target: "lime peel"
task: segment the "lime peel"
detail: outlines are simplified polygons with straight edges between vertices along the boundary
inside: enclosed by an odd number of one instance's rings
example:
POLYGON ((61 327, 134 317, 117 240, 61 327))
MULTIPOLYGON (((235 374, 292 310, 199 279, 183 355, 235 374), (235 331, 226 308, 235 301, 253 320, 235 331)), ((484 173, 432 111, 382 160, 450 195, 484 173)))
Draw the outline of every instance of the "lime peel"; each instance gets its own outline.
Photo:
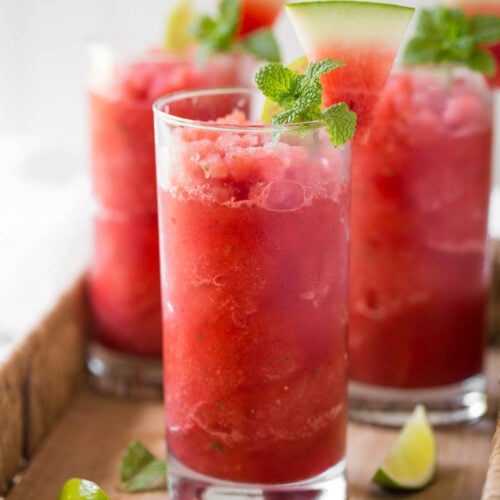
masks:
POLYGON ((374 474, 372 481, 387 488, 405 490, 419 490, 430 484, 436 474, 436 447, 434 434, 423 405, 417 405, 403 427, 396 441, 385 457, 381 465, 374 474))
POLYGON ((195 41, 190 32, 190 25, 193 20, 195 14, 193 9, 191 0, 179 0, 176 6, 174 7, 168 20, 164 44, 166 49, 169 51, 183 51, 195 41))
POLYGON ((95 483, 88 480, 77 478, 72 478, 64 484, 58 497, 58 500, 110 500, 110 497, 95 483))

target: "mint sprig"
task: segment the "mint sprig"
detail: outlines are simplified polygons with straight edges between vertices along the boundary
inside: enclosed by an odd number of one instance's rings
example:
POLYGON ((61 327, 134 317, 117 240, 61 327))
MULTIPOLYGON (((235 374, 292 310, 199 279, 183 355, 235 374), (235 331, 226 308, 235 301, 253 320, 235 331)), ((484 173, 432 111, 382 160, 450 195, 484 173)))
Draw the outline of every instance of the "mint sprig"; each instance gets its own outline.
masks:
POLYGON ((237 35, 240 24, 242 13, 241 0, 222 0, 218 5, 217 17, 212 17, 208 15, 201 15, 196 18, 191 28, 191 34, 199 41, 198 58, 200 62, 204 62, 210 54, 221 52, 227 52, 233 49, 241 49, 251 54, 259 60, 280 61, 280 51, 276 40, 271 30, 265 28, 251 32, 241 39, 237 39, 237 35))
POLYGON ((354 136, 356 125, 356 113, 350 110, 346 103, 337 103, 324 110, 322 108, 322 85, 319 77, 345 64, 341 62, 328 58, 321 61, 310 63, 304 74, 298 74, 276 62, 269 63, 260 68, 255 77, 256 84, 266 97, 277 104, 283 111, 272 117, 272 124, 278 125, 314 121, 319 121, 324 124, 331 141, 336 147, 342 145, 354 136))
POLYGON ((215 52, 221 52, 228 51, 231 47, 232 42, 238 30, 241 13, 241 9, 240 0, 222 0, 218 5, 218 16, 214 18, 207 15, 200 15, 195 21, 192 28, 192 33, 206 49, 215 52))
POLYGON ((491 76, 496 72, 496 61, 486 46, 500 41, 500 18, 490 15, 476 15, 469 17, 460 9, 437 6, 432 9, 423 9, 420 13, 415 30, 415 36, 407 43, 403 56, 403 61, 407 64, 432 63, 457 63, 491 76))
POLYGON ((272 30, 266 28, 262 28, 249 33, 244 37, 240 41, 237 45, 247 52, 254 56, 257 60, 279 62, 281 59, 279 47, 272 30))
MULTIPOLYGON (((156 458, 145 446, 142 442, 136 440, 131 442, 123 454, 119 466, 119 474, 121 489, 132 493, 137 492, 163 490, 167 489, 166 475, 167 473, 167 464, 166 460, 156 458)), ((77 478, 72 478, 64 484, 58 496, 58 500, 110 500, 110 497, 94 482, 88 480, 77 478)))
POLYGON ((166 461, 157 458, 139 441, 134 441, 129 444, 122 457, 119 467, 119 474, 121 487, 125 490, 131 492, 158 490, 166 490, 166 479, 167 465, 166 461))

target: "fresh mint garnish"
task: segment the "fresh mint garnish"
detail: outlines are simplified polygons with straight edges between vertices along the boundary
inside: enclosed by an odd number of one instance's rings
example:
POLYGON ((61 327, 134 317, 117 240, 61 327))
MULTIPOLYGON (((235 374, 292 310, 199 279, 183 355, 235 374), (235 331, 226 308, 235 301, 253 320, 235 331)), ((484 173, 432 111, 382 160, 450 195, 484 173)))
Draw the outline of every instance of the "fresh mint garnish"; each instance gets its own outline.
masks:
POLYGON ((323 120, 324 122, 331 141, 335 145, 339 145, 348 141, 354 134, 356 123, 356 114, 350 110, 347 104, 343 102, 332 105, 323 112, 323 120))
POLYGON ((197 18, 192 26, 192 35, 199 41, 198 58, 203 63, 210 54, 218 52, 227 52, 233 49, 241 49, 248 52, 258 59, 273 61, 279 61, 280 57, 278 45, 271 30, 264 28, 250 33, 238 40, 237 36, 242 14, 241 0, 222 0, 218 5, 217 17, 213 17, 206 15, 202 15, 197 18))
POLYGON ((423 9, 418 18, 414 37, 407 43, 403 56, 403 61, 407 64, 430 63, 458 63, 488 75, 494 75, 496 68, 496 62, 491 53, 487 50, 487 46, 500 41, 500 18, 490 15, 476 15, 469 17, 460 9, 437 6, 432 9, 423 9))
POLYGON ((157 458, 139 441, 134 441, 129 444, 122 457, 119 467, 119 474, 121 487, 127 491, 132 492, 158 490, 166 490, 166 479, 167 465, 166 461, 157 458))
POLYGON ((241 39, 240 44, 244 50, 253 55, 258 60, 279 62, 281 60, 279 47, 272 30, 265 28, 260 29, 248 34, 243 38, 241 39))
MULTIPOLYGON (((167 490, 166 478, 167 470, 167 461, 157 458, 139 441, 134 441, 129 444, 122 457, 119 467, 119 474, 121 487, 128 492, 135 492, 159 490, 167 490)), ((72 478, 65 483, 58 496, 58 500, 110 500, 110 497, 94 482, 88 480, 76 478, 72 478)))
POLYGON ((165 460, 158 459, 154 459, 149 462, 134 476, 127 482, 125 487, 128 492, 134 492, 160 490, 166 490, 166 482, 167 466, 165 460))
POLYGON ((193 26, 193 34, 206 49, 215 52, 221 52, 228 51, 231 47, 239 26, 241 11, 240 0, 222 0, 218 6, 218 17, 214 18, 207 15, 202 15, 197 18, 193 26))
POLYGON ((319 121, 324 124, 331 141, 336 147, 342 145, 354 136, 356 125, 356 113, 350 110, 346 103, 337 103, 324 110, 322 108, 322 85, 319 77, 345 64, 329 58, 321 61, 310 63, 304 74, 298 74, 278 63, 269 63, 259 69, 255 77, 256 82, 258 87, 269 100, 276 102, 283 111, 273 116, 271 122, 276 125, 306 122, 311 121, 319 121))

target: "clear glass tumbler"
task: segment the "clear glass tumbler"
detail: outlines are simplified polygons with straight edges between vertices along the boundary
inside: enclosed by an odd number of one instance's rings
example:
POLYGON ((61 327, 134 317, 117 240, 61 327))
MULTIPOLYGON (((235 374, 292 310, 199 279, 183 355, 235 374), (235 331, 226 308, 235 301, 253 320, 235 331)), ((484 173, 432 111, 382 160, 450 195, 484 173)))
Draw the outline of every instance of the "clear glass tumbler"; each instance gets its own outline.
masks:
POLYGON ((171 53, 158 49, 143 51, 121 49, 106 43, 94 43, 89 47, 90 61, 89 83, 92 176, 94 205, 93 255, 88 275, 88 291, 93 327, 93 338, 90 344, 87 362, 92 385, 99 390, 127 396, 162 396, 161 337, 161 312, 154 137, 152 104, 160 95, 187 88, 241 85, 251 80, 254 61, 242 53, 230 53, 211 56, 203 65, 196 62, 194 52, 171 53))
POLYGON ((443 424, 476 420, 486 412, 485 378, 482 372, 490 272, 488 245, 488 213, 491 179, 492 129, 492 93, 483 77, 464 68, 442 65, 400 69, 390 78, 367 143, 353 146, 353 170, 349 353, 350 357, 350 415, 357 420, 390 425, 401 425, 417 403, 425 404, 432 424, 443 424))
POLYGON ((277 127, 258 125, 263 103, 253 91, 238 88, 176 93, 155 103, 163 325, 164 381, 169 469, 169 498, 281 498, 280 494, 298 494, 292 498, 346 498, 345 447, 347 408, 348 247, 350 188, 350 146, 334 148, 320 122, 277 127))

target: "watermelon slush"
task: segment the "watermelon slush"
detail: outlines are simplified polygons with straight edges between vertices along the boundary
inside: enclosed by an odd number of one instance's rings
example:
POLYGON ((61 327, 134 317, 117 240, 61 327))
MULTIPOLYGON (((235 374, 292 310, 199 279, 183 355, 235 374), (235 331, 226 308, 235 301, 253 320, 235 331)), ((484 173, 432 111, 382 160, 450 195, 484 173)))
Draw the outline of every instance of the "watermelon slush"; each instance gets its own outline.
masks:
POLYGON ((434 73, 425 69, 396 73, 390 78, 368 141, 353 148, 353 175, 350 322, 350 375, 353 380, 374 386, 398 388, 429 388, 458 383, 481 373, 485 327, 485 312, 488 288, 487 255, 487 219, 491 172, 492 120, 491 97, 481 76, 453 70, 448 73, 434 73))
POLYGON ((144 356, 161 357, 161 313, 153 121, 152 104, 160 95, 186 88, 209 86, 237 85, 249 80, 251 72, 249 68, 250 60, 241 54, 214 55, 202 68, 195 63, 193 54, 178 56, 155 50, 147 53, 115 62, 112 75, 106 79, 100 74, 91 75, 90 96, 93 189, 96 208, 94 216, 94 253, 88 277, 89 292, 96 340, 112 350, 144 356))
POLYGON ((267 129, 247 129, 244 113, 237 111, 209 130, 170 126, 157 117, 160 232, 160 254, 162 265, 164 340, 164 379, 168 446, 171 464, 180 463, 192 470, 219 479, 250 483, 288 483, 317 476, 343 460, 345 449, 346 407, 346 361, 348 232, 350 188, 348 148, 333 148, 323 131, 284 134, 276 144, 267 129), (224 123, 234 126, 224 130, 224 123))

